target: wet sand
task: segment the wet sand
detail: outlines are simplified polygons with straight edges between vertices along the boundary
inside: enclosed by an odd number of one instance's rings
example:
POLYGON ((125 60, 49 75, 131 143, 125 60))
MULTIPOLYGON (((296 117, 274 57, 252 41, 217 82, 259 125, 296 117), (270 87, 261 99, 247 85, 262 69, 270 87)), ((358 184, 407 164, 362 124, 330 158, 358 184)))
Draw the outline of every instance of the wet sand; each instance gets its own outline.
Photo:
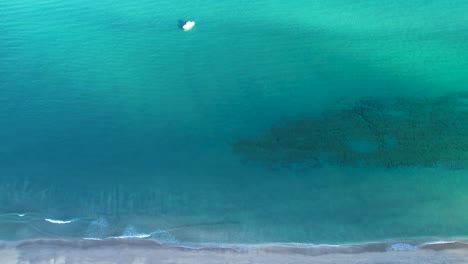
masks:
POLYGON ((437 264, 468 263, 468 246, 464 243, 435 244, 423 246, 420 250, 410 251, 386 251, 382 244, 370 244, 366 246, 346 246, 342 247, 328 246, 316 246, 312 247, 291 245, 287 246, 277 245, 265 245, 253 247, 225 248, 206 247, 197 249, 162 245, 152 241, 136 240, 112 240, 102 241, 80 240, 34 240, 0 245, 0 259, 2 264, 59 264, 66 263, 95 264, 115 264, 178 263, 202 263, 206 264, 223 263, 257 263, 261 264, 298 263, 338 264, 345 263, 350 264, 383 263, 387 264, 420 263, 437 264))

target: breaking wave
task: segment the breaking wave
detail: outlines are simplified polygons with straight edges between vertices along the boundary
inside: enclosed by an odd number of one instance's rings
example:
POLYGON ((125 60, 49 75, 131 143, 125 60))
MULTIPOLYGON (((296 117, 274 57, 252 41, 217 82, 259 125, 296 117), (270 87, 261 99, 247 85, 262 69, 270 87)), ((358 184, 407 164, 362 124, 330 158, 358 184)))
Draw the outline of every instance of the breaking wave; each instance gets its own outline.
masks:
POLYGON ((271 251, 286 252, 292 251, 303 254, 312 255, 317 255, 337 253, 350 254, 355 253, 401 251, 415 251, 423 249, 429 249, 438 250, 456 248, 468 248, 468 241, 464 239, 456 240, 417 239, 413 240, 400 240, 354 244, 333 245, 329 244, 285 243, 230 244, 216 243, 197 243, 181 241, 169 230, 158 229, 146 231, 133 225, 127 225, 122 228, 115 227, 104 217, 90 218, 82 217, 68 218, 64 219, 45 217, 37 213, 10 213, 0 214, 0 225, 6 226, 12 223, 17 230, 13 230, 13 233, 29 234, 29 236, 6 238, 7 243, 39 243, 62 243, 66 244, 81 243, 91 243, 90 246, 111 243, 126 243, 142 245, 165 245, 173 247, 180 247, 197 250, 218 249, 245 250, 252 248, 271 251))

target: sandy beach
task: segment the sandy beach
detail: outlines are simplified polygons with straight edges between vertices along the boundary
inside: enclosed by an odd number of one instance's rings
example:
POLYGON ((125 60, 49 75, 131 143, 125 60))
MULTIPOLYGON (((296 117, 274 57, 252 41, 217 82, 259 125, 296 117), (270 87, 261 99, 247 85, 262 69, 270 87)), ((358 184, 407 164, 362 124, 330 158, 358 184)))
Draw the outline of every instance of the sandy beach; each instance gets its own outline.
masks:
POLYGON ((419 250, 411 251, 385 251, 381 245, 333 247, 333 246, 314 247, 267 245, 255 247, 234 249, 206 247, 199 249, 165 246, 152 241, 136 240, 111 240, 103 241, 69 240, 35 240, 11 244, 3 244, 0 249, 0 259, 2 264, 51 264, 77 263, 84 264, 109 264, 113 263, 120 264, 175 263, 203 263, 207 264, 222 263, 264 263, 272 264, 287 263, 350 264, 383 263, 387 264, 420 263, 436 264, 463 263, 468 263, 468 247, 463 243, 438 244, 425 246, 419 250))

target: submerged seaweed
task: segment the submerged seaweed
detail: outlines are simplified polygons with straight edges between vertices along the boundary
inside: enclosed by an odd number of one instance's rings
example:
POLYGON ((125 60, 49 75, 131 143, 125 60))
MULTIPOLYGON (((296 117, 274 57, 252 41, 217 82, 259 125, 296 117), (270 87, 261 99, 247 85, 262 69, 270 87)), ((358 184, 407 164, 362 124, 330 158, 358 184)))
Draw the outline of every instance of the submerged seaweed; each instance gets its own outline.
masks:
POLYGON ((309 166, 316 167, 327 163, 350 166, 420 167, 467 168, 468 162, 468 93, 457 93, 439 97, 425 98, 370 98, 362 99, 346 109, 325 111, 320 117, 290 121, 276 125, 257 137, 238 140, 233 145, 235 151, 247 159, 272 164, 305 164, 309 166))

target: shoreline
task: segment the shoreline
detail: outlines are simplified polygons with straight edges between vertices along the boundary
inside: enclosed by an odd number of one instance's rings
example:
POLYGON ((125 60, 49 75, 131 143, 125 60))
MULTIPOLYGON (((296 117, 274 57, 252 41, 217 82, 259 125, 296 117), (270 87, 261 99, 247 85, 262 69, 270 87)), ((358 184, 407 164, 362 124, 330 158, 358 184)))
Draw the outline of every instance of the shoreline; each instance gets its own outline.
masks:
POLYGON ((110 237, 102 239, 96 238, 36 238, 14 241, 10 241, 0 240, 0 248, 22 248, 32 246, 58 246, 80 248, 86 249, 94 247, 109 246, 153 247, 162 248, 169 248, 179 250, 207 251, 230 250, 237 252, 242 252, 252 250, 272 251, 276 252, 292 250, 309 254, 313 252, 318 255, 339 253, 354 254, 361 253, 403 251, 415 251, 428 249, 438 251, 442 250, 461 249, 468 249, 468 239, 464 238, 459 239, 455 238, 444 240, 431 240, 414 238, 364 242, 348 243, 341 244, 311 243, 281 242, 249 243, 227 243, 205 242, 196 243, 190 242, 185 242, 169 243, 152 239, 148 239, 137 236, 129 236, 127 237, 110 237))
POLYGON ((136 263, 140 264, 153 263, 263 263, 359 263, 384 263, 388 264, 399 263, 429 263, 433 264, 444 263, 468 263, 468 242, 462 241, 425 243, 420 245, 416 250, 389 250, 390 243, 375 243, 362 245, 335 246, 331 245, 273 244, 241 245, 234 247, 214 246, 205 246, 197 248, 191 248, 184 246, 162 244, 152 240, 136 239, 117 239, 95 240, 78 239, 74 240, 66 239, 35 239, 15 242, 1 242, 0 247, 0 258, 2 263, 40 264, 45 263, 78 263, 87 264, 95 263, 99 264, 110 263, 136 263))

